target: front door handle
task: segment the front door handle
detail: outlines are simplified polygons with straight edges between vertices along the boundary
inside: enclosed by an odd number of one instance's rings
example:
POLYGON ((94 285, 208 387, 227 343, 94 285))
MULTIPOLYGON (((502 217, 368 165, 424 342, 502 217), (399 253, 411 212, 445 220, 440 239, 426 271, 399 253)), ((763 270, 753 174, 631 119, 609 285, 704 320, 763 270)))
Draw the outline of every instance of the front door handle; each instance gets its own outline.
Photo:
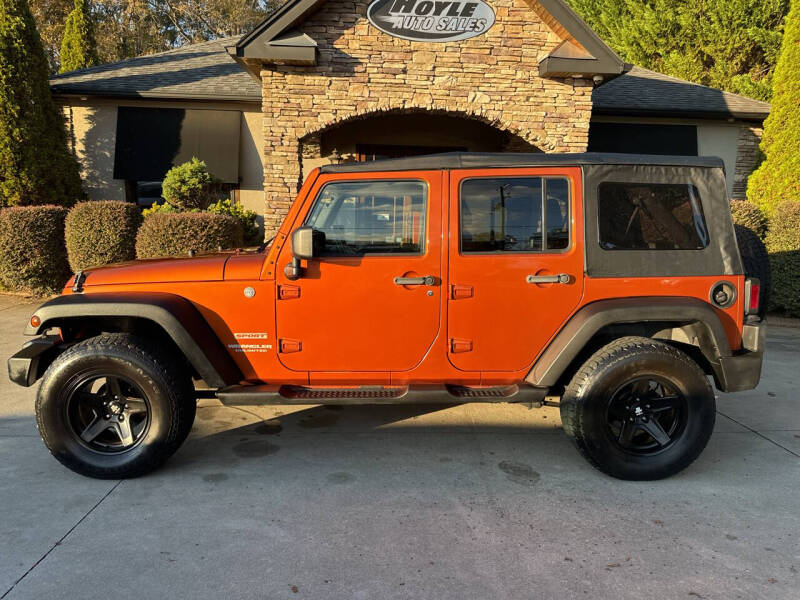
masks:
POLYGON ((394 284, 399 285, 409 286, 418 285, 433 286, 436 282, 436 278, 431 275, 420 277, 403 277, 399 276, 394 278, 394 284))
POLYGON ((572 277, 568 274, 562 273, 563 274, 551 275, 544 275, 538 276, 532 275, 528 275, 526 279, 526 283, 537 284, 545 284, 549 283, 568 284, 572 277))

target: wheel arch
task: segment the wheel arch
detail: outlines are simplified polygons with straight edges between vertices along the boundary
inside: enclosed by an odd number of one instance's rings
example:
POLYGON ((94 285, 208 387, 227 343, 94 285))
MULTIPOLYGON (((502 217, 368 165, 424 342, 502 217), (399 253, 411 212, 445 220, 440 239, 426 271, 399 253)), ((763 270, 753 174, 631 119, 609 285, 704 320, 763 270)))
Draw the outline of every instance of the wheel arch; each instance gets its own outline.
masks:
POLYGON ((169 345, 185 359, 195 373, 210 387, 220 388, 241 382, 241 373, 210 326, 193 304, 181 296, 159 292, 104 292, 99 293, 63 295, 53 299, 40 306, 34 314, 41 320, 37 327, 28 322, 25 335, 37 335, 55 327, 65 328, 68 342, 70 333, 81 331, 90 333, 117 332, 136 333, 169 345))
POLYGON ((718 389, 726 389, 726 376, 719 359, 732 356, 731 347, 721 321, 711 306, 697 298, 685 297, 637 297, 599 301, 586 305, 574 314, 535 362, 526 377, 528 383, 535 386, 557 388, 565 386, 580 367, 596 350, 618 338, 632 335, 660 340, 684 351, 708 374, 713 375, 718 389))

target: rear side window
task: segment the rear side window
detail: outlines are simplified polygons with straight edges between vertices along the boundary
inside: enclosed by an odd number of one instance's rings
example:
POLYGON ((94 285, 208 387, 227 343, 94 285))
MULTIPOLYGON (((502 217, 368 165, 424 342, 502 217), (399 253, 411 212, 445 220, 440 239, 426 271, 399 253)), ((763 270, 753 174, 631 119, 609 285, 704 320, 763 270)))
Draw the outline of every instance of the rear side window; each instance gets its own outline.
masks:
POLYGON ((517 177, 467 179, 461 184, 460 203, 461 251, 465 253, 528 252, 558 251, 567 249, 570 243, 569 224, 569 180, 560 178, 517 177))
POLYGON ((598 221, 600 246, 606 250, 698 250, 706 248, 709 243, 708 230, 706 225, 699 193, 694 185, 670 184, 601 183, 598 192, 598 221))
POLYGON ((327 256, 362 256, 368 254, 421 254, 424 250, 427 187, 422 181, 386 181, 335 182, 325 185, 319 193, 305 224, 325 233, 326 239, 323 254, 327 256))

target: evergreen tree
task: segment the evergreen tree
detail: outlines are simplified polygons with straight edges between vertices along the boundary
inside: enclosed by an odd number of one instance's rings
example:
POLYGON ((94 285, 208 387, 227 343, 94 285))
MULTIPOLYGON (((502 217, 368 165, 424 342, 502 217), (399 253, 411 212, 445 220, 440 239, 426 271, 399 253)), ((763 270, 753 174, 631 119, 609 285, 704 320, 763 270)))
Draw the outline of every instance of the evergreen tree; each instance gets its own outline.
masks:
POLYGON ((761 147, 766 159, 759 168, 750 178, 748 184, 748 198, 770 214, 784 201, 800 201, 800 0, 793 0, 791 10, 787 18, 781 53, 775 70, 772 107, 771 112, 766 121, 761 147))
POLYGON ((605 41, 628 62, 673 76, 767 101, 771 93, 771 77, 781 44, 781 28, 791 0, 569 0, 572 6, 605 41))
POLYGON ((70 206, 83 195, 77 162, 67 146, 63 116, 52 100, 48 80, 48 63, 31 13, 25 0, 0 0, 0 206, 51 203, 70 206))
POLYGON ((74 7, 66 20, 64 36, 61 44, 60 61, 60 73, 81 69, 98 64, 97 46, 94 33, 94 25, 90 11, 89 0, 74 0, 74 7))

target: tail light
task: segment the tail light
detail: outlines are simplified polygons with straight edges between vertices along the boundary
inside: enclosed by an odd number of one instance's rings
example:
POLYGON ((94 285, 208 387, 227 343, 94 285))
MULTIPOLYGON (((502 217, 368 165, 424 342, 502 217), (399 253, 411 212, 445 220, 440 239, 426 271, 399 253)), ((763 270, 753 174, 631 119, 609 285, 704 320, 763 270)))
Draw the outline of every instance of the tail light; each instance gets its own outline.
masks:
POLYGON ((745 315, 749 315, 758 314, 760 306, 760 280, 756 278, 747 278, 745 282, 745 315))

